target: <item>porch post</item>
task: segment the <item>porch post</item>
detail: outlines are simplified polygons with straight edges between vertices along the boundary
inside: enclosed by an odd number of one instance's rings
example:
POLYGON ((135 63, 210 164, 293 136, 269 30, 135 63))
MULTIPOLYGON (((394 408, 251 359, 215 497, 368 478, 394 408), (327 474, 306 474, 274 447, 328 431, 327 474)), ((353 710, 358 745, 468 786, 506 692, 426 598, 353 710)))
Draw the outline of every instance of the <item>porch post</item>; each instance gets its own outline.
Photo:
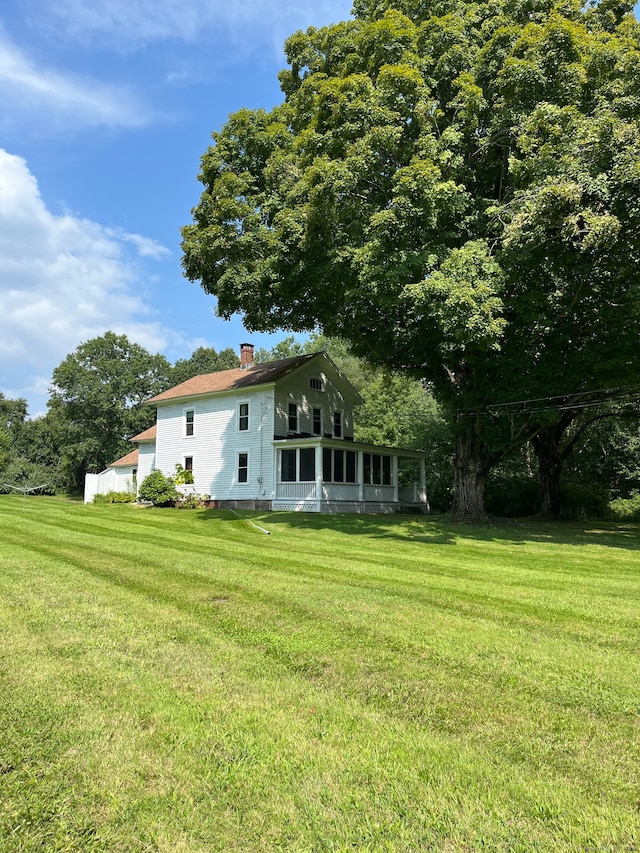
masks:
POLYGON ((323 484, 323 448, 319 442, 315 449, 315 470, 316 510, 321 513, 322 510, 323 484))
POLYGON ((363 506, 364 502, 364 476, 363 455, 363 451, 357 451, 357 471, 358 493, 358 500, 363 506))
POLYGON ((274 445, 273 464, 273 487, 272 492, 274 501, 279 497, 279 486, 278 477, 279 465, 280 449, 274 445))

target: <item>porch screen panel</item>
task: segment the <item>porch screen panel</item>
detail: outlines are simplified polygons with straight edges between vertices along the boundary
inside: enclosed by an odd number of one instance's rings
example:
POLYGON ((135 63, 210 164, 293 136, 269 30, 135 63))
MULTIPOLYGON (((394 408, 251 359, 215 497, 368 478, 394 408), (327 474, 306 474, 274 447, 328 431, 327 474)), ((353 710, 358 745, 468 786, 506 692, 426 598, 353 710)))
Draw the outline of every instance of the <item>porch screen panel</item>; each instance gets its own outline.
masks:
POLYGON ((346 451, 345 456, 345 482, 350 483, 357 483, 356 466, 356 451, 346 451))
POLYGON ((333 482, 344 482, 344 454, 342 450, 334 450, 333 482))
POLYGON ((381 478, 381 459, 380 455, 376 454, 372 454, 372 479, 371 481, 373 484, 380 485, 382 481, 381 478))
POLYGON ((284 482, 296 482, 296 450, 281 450, 281 480, 284 482))
POLYGON ((391 457, 386 455, 382 457, 383 475, 383 485, 390 486, 392 482, 391 473, 391 457))
POLYGON ((299 481, 315 481, 315 448, 300 448, 299 469, 299 481))
POLYGON ((367 453, 363 453, 363 479, 366 484, 371 483, 371 454, 367 453))
POLYGON ((323 452, 323 482, 332 482, 332 454, 330 449, 324 447, 323 452))

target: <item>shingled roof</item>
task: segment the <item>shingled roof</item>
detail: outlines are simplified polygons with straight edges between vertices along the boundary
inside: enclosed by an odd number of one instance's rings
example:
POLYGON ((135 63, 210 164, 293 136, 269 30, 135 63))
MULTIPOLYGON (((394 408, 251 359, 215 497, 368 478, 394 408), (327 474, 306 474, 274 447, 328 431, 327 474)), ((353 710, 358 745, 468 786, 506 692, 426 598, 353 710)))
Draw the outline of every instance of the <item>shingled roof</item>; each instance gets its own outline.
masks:
POLYGON ((156 439, 157 429, 157 425, 155 424, 150 427, 137 435, 131 438, 130 441, 135 442, 150 441, 156 439))
POLYGON ((109 467, 122 467, 137 466, 139 459, 139 452, 137 448, 136 449, 112 463, 109 467))
MULTIPOLYGON (((146 403, 159 403, 171 400, 252 387, 272 383, 297 369, 304 364, 323 354, 319 352, 274 361, 255 364, 246 368, 237 368, 196 376, 147 400, 146 403)), ((143 433, 132 440, 141 440, 143 433)))

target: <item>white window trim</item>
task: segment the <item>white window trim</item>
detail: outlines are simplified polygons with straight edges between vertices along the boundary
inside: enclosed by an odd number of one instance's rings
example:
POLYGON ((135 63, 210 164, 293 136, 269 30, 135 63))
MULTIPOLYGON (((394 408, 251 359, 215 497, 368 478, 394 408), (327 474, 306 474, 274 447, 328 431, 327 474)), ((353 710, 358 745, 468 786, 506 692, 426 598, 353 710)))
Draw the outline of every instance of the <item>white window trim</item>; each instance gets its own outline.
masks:
POLYGON ((251 426, 251 408, 249 400, 241 400, 237 402, 236 415, 236 432, 244 434, 250 432, 251 426), (247 405, 247 429, 243 431, 240 427, 240 410, 243 405, 247 405))
POLYGON ((312 435, 323 436, 323 428, 324 414, 323 407, 319 406, 312 406, 311 411, 311 431, 312 435), (315 410, 319 411, 320 415, 320 427, 317 433, 314 430, 314 412, 315 410))
POLYGON ((247 449, 239 448, 236 452, 236 458, 235 475, 236 485, 242 487, 248 486, 250 482, 250 452, 248 448, 247 449), (246 454, 247 458, 247 480, 243 482, 239 479, 240 461, 240 455, 246 454))
POLYGON ((195 437, 196 433, 196 411, 194 406, 184 406, 183 409, 183 437, 189 439, 195 437), (187 412, 193 412, 193 433, 190 435, 188 435, 187 430, 187 412))
POLYGON ((345 431, 345 422, 344 411, 336 409, 334 409, 332 413, 331 429, 333 437, 344 439, 345 431), (341 431, 340 436, 337 436, 335 430, 335 418, 336 414, 340 415, 340 427, 341 431))
POLYGON ((289 401, 286 414, 287 418, 287 433, 296 433, 300 431, 300 405, 296 402, 289 401), (295 429, 291 429, 290 424, 290 407, 295 405, 296 413, 296 425, 295 429))

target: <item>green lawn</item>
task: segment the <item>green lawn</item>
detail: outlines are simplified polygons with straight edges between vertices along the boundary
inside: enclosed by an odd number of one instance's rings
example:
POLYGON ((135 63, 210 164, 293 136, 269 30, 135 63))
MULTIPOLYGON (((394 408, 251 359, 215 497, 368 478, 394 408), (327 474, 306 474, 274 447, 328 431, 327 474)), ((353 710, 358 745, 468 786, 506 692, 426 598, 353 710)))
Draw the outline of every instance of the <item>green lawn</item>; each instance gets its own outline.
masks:
POLYGON ((0 497, 0 851, 177 851, 609 851, 640 850, 640 529, 636 526, 560 526, 518 523, 472 528, 416 517, 389 518, 247 513, 269 536, 229 512, 150 510, 127 506, 87 506, 56 499, 0 497))

